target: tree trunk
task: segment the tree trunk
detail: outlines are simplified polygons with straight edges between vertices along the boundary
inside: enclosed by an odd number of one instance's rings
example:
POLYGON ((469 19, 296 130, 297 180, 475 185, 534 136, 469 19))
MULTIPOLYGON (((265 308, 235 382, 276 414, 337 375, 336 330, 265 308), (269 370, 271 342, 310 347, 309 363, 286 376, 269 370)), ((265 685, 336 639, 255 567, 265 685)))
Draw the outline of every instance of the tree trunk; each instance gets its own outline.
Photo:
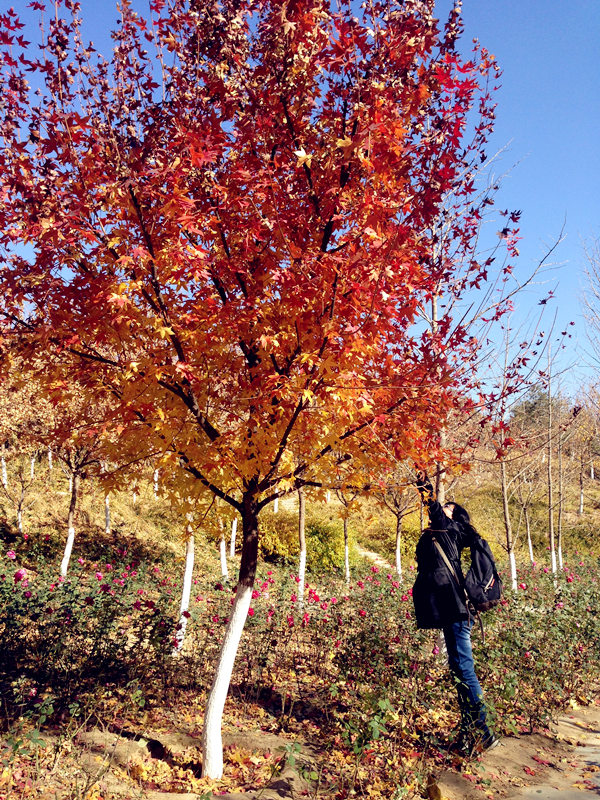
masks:
POLYGON ((547 462, 548 500, 548 531, 552 573, 556 574, 557 570, 554 524, 554 500, 552 478, 552 399, 549 384, 548 391, 548 449, 547 453, 548 457, 547 462))
POLYGON ((17 510, 17 525, 18 531, 21 535, 23 532, 23 509, 25 497, 25 488, 23 484, 21 486, 20 497, 17 510))
POLYGON ((30 468, 30 476, 31 480, 33 480, 35 476, 35 455, 31 455, 30 468))
POLYGON ((230 558, 234 559, 235 555, 236 539, 237 527, 238 521, 236 516, 232 521, 231 531, 230 546, 230 558))
POLYGON ((563 515, 564 493, 563 455, 563 441, 562 432, 559 424, 558 453, 558 508, 557 531, 557 546, 558 566, 562 571, 563 567, 562 546, 562 527, 563 515))
POLYGON ((299 509, 298 522, 299 548, 299 565, 298 576, 299 580, 298 587, 298 608, 302 610, 304 603, 305 580, 306 572, 306 548, 305 525, 305 497, 303 487, 299 487, 298 492, 299 509))
POLYGON ((159 470, 155 469, 153 473, 153 486, 154 498, 156 499, 158 498, 159 486, 159 470))
POLYGON ((395 551, 395 559, 396 569, 399 579, 402 580, 401 546, 402 528, 402 517, 398 514, 396 517, 396 528, 395 551))
POLYGON ((273 513, 278 513, 279 507, 279 499, 280 498, 276 497, 273 504, 273 513))
POLYGON ((531 533, 531 527, 528 507, 525 507, 524 511, 526 528, 528 548, 529 552, 530 559, 532 566, 535 562, 534 553, 533 549, 531 533))
POLYGON ((109 494, 105 494, 105 534, 110 536, 111 528, 110 503, 109 494))
POLYGON ((226 547, 224 523, 222 517, 219 516, 218 522, 220 534, 219 546, 221 573, 222 577, 227 580, 229 579, 226 551, 226 547))
POLYGON ((193 574, 195 550, 195 543, 194 536, 191 525, 189 523, 187 528, 185 568, 183 581, 179 623, 175 638, 176 642, 173 651, 173 656, 180 652, 183 646, 188 619, 187 611, 188 612, 191 593, 193 574))
POLYGON ((328 490, 326 492, 325 500, 328 505, 331 501, 331 492, 332 491, 328 490))
POLYGON ((506 538, 506 545, 509 562, 511 583, 513 591, 517 591, 517 576, 516 563, 514 551, 514 543, 508 497, 508 489, 506 473, 506 466, 503 458, 500 462, 502 499, 504 523, 506 538))
POLYGON ((583 457, 580 462, 579 477, 579 499, 578 516, 582 516, 584 511, 584 462, 583 457))
POLYGON ((595 480, 595 472, 594 468, 594 464, 593 460, 590 464, 590 478, 591 480, 595 480))
POLYGON ((344 556, 345 576, 345 580, 348 585, 350 582, 349 551, 348 532, 348 522, 347 517, 344 517, 343 523, 344 535, 344 556))
POLYGON ((1 478, 4 489, 8 489, 7 469, 5 457, 3 451, 0 457, 1 465, 1 478))
POLYGON ((250 605, 257 566, 259 533, 258 528, 258 504, 253 493, 247 492, 242 499, 242 527, 243 539, 238 586, 217 663, 214 680, 207 699, 202 740, 203 752, 203 776, 216 780, 222 778, 223 768, 223 753, 221 728, 223 710, 227 695, 234 663, 242 633, 250 605))
POLYGON ((70 503, 68 515, 68 535, 64 553, 60 568, 60 572, 63 577, 66 576, 73 546, 75 534, 74 523, 78 497, 78 493, 80 480, 80 476, 77 472, 72 478, 71 483, 72 486, 70 503))

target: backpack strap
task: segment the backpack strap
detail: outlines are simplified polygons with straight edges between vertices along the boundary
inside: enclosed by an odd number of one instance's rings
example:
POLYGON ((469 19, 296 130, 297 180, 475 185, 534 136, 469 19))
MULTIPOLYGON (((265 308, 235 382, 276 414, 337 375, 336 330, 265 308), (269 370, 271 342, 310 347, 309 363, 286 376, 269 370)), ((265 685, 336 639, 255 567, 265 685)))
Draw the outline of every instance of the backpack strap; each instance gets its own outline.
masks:
POLYGON ((435 536, 432 535, 432 540, 443 560, 448 569, 458 585, 462 588, 466 596, 466 591, 459 580, 455 570, 450 561, 446 553, 435 536))
POLYGON ((460 581, 446 553, 436 537, 432 535, 432 540, 450 573, 455 580, 457 584, 462 590, 465 596, 468 619, 470 621, 472 617, 472 610, 478 619, 482 636, 482 640, 484 640, 484 631, 481 616, 473 606, 464 585, 460 581))

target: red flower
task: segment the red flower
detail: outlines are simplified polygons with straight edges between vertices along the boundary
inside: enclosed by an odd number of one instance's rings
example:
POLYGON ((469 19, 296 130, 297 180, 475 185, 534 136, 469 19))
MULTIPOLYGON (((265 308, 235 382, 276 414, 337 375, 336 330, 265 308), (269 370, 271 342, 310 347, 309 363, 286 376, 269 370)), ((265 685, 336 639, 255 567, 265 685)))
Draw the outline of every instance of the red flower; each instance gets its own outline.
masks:
POLYGON ((17 583, 24 579, 25 579, 27 574, 25 569, 23 568, 19 568, 14 574, 14 582, 17 583))

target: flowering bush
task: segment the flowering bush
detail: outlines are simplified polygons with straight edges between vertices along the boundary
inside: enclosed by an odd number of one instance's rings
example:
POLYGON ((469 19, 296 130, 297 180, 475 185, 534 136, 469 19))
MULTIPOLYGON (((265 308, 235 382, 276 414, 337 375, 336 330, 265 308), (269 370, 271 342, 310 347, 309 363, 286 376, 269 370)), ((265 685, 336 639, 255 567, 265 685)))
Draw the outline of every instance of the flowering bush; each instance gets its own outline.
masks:
MULTIPOLYGON (((458 724, 457 702, 436 631, 416 630, 410 586, 400 582, 395 574, 375 567, 363 568, 350 586, 331 575, 312 576, 300 605, 297 577, 289 567, 263 567, 253 590, 251 606, 232 680, 233 701, 247 710, 259 703, 270 717, 270 726, 297 730, 306 720, 337 764, 339 775, 356 769, 357 760, 365 759, 381 781, 390 780, 389 795, 403 778, 414 780, 416 755, 439 758, 438 739, 447 737, 458 724)), ((234 598, 235 585, 204 572, 195 575, 183 653, 175 659, 171 654, 178 621, 180 583, 170 570, 152 562, 134 563, 123 553, 101 562, 77 558, 66 581, 57 577, 55 563, 31 557, 30 544, 20 543, 0 555, 0 689, 6 705, 21 714, 51 690, 56 710, 67 710, 75 695, 79 703, 99 685, 128 686, 134 680, 145 697, 160 699, 160 691, 191 687, 198 693, 210 686, 215 661, 234 598)), ((598 564, 594 559, 580 560, 555 577, 542 566, 520 572, 516 594, 507 589, 501 605, 483 616, 485 639, 474 628, 473 643, 478 673, 499 733, 531 731, 545 724, 571 698, 585 699, 589 684, 600 677, 597 655, 600 639, 598 564)))
POLYGON ((34 568, 18 567, 10 550, 0 562, 0 662, 5 675, 29 680, 32 687, 49 687, 68 698, 71 693, 80 693, 100 680, 131 680, 137 676, 152 677, 159 675, 170 651, 175 625, 176 604, 170 587, 162 583, 157 573, 143 565, 116 561, 102 565, 82 564, 65 579, 56 576, 54 567, 39 561, 34 568))

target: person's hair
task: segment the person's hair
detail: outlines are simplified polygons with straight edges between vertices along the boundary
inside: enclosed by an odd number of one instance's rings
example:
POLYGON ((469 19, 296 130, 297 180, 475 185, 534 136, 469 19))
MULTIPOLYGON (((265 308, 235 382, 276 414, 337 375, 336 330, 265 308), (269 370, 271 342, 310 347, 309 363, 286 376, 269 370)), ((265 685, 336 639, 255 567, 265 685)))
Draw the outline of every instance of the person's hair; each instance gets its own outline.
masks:
POLYGON ((464 507, 453 501, 448 501, 447 505, 452 505, 452 519, 457 523, 468 533, 474 536, 479 536, 478 532, 472 524, 470 519, 470 515, 464 507))

